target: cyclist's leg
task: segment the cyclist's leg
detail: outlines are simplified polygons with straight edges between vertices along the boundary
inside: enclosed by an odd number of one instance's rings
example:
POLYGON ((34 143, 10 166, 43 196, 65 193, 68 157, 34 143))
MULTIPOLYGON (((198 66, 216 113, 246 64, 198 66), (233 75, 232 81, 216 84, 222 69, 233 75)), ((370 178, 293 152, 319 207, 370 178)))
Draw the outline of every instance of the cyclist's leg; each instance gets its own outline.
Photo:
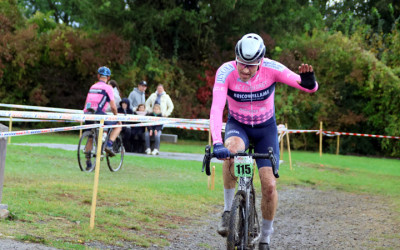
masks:
MULTIPOLYGON (((232 205, 235 193, 236 179, 233 174, 233 159, 223 161, 223 170, 224 192, 224 210, 220 224, 218 227, 218 233, 224 237, 228 234, 229 214, 231 210, 232 205)), ((243 151, 248 145, 248 139, 246 134, 242 128, 238 123, 233 120, 229 119, 226 125, 225 132, 225 146, 230 152, 235 153, 239 151, 243 151)))
MULTIPOLYGON (((84 152, 86 153, 91 151, 93 148, 93 137, 89 137, 85 146, 84 152)), ((85 125, 90 125, 96 123, 93 121, 85 121, 85 125)), ((91 131, 91 129, 87 129, 82 132, 88 131, 91 131)), ((87 112, 84 114, 91 114, 93 113, 87 112)))
POLYGON ((111 132, 110 137, 109 137, 112 142, 114 142, 120 133, 122 129, 122 127, 115 127, 117 128, 113 128, 111 132))
MULTIPOLYGON (((257 159, 256 161, 258 166, 262 192, 261 208, 263 220, 262 225, 260 243, 269 243, 269 237, 273 232, 273 222, 277 207, 278 200, 278 196, 276 188, 276 179, 273 174, 270 160, 266 159, 257 159)), ((260 135, 261 134, 265 136, 261 137, 254 137, 255 141, 255 153, 267 153, 269 146, 273 148, 276 159, 279 159, 279 146, 277 134, 277 129, 275 123, 271 123, 271 124, 265 127, 259 128, 256 134, 260 135)), ((279 165, 275 167, 279 168, 279 165)))
POLYGON ((260 242, 269 243, 269 237, 273 232, 273 225, 274 217, 276 212, 278 201, 278 194, 276 188, 276 179, 273 174, 272 167, 263 166, 259 169, 259 173, 261 182, 262 194, 261 204, 262 218, 263 216, 262 224, 261 237, 260 242))
POLYGON ((87 143, 86 143, 84 152, 86 153, 90 152, 93 148, 93 137, 90 137, 87 141, 87 143))
MULTIPOLYGON (((245 131, 242 125, 233 119, 228 119, 225 130, 225 147, 232 153, 236 153, 239 151, 243 151, 247 148, 249 144, 249 140, 245 131)), ((229 159, 224 161, 223 166, 223 173, 224 189, 225 195, 228 195, 228 197, 225 197, 225 211, 229 211, 231 207, 233 199, 236 183, 236 179, 233 174, 233 159, 229 159), (228 194, 225 193, 228 192, 228 194)))

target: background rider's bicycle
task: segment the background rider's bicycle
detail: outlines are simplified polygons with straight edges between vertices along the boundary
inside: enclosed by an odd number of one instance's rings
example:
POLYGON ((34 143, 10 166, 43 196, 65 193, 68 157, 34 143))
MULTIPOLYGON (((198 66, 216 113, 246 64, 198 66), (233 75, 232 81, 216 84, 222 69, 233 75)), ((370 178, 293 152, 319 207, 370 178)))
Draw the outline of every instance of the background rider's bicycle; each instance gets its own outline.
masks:
MULTIPOLYGON (((260 224, 256 209, 256 196, 253 181, 254 172, 253 171, 253 159, 258 159, 262 158, 266 159, 270 159, 275 178, 279 178, 278 172, 276 168, 276 160, 273 153, 273 149, 269 147, 269 152, 265 154, 252 153, 252 148, 250 148, 248 153, 244 152, 230 155, 230 157, 234 157, 234 174, 238 179, 238 190, 235 195, 230 214, 227 241, 227 249, 254 249, 255 246, 260 236, 260 224)), ((208 145, 205 150, 205 155, 203 161, 203 172, 205 169, 207 175, 211 175, 210 166, 210 159, 216 156, 211 151, 211 147, 208 145)))
MULTIPOLYGON (((79 166, 82 171, 86 172, 90 172, 94 170, 95 166, 96 157, 97 151, 97 147, 99 132, 99 128, 93 128, 84 132, 81 137, 78 144, 77 154, 79 166), (90 162, 90 165, 86 164, 90 162)), ((109 169, 113 172, 118 171, 122 167, 124 154, 125 151, 123 145, 121 135, 117 137, 113 144, 113 150, 116 155, 112 157, 105 153, 105 147, 111 133, 112 129, 107 133, 107 129, 104 130, 103 141, 101 151, 101 161, 106 158, 109 169), (107 134, 105 137, 105 133, 107 134)))

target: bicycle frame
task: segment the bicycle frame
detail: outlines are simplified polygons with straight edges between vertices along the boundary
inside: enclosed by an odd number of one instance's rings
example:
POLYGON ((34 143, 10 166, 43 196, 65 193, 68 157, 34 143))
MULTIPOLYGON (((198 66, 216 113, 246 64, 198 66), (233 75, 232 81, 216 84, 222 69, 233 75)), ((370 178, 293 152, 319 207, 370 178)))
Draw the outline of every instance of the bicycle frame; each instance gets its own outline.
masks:
MULTIPOLYGON (((250 159, 265 158, 270 160, 271 162, 273 173, 276 178, 280 178, 278 172, 276 168, 276 159, 273 153, 273 149, 270 147, 267 154, 252 153, 252 148, 248 149, 250 153, 240 152, 236 154, 231 154, 230 157, 235 157, 234 159, 235 165, 234 163, 235 172, 243 171, 238 178, 238 190, 235 196, 239 195, 244 198, 244 202, 245 204, 243 210, 245 211, 238 211, 242 213, 242 218, 244 218, 244 232, 242 236, 239 236, 239 238, 243 236, 243 240, 240 239, 241 249, 247 249, 247 247, 255 244, 258 240, 260 236, 260 231, 256 230, 257 235, 253 235, 251 242, 248 242, 249 232, 249 222, 254 228, 254 224, 257 223, 257 228, 260 228, 257 212, 255 210, 255 192, 253 184, 253 178, 254 174, 252 170, 247 172, 249 165, 249 161, 250 159), (254 209, 254 218, 250 218, 250 209, 254 209), (251 193, 253 201, 252 207, 250 204, 251 193), (237 160, 240 155, 242 157, 242 161, 237 160), (244 157, 253 157, 249 159, 244 157)), ((211 175, 210 166, 210 159, 216 156, 211 152, 211 146, 207 145, 205 149, 205 155, 203 160, 203 164, 202 173, 205 169, 207 175, 211 175)), ((231 249, 232 239, 229 239, 229 232, 228 236, 227 243, 230 247, 227 248, 231 249)), ((253 162, 251 159, 251 168, 254 168, 253 162)))

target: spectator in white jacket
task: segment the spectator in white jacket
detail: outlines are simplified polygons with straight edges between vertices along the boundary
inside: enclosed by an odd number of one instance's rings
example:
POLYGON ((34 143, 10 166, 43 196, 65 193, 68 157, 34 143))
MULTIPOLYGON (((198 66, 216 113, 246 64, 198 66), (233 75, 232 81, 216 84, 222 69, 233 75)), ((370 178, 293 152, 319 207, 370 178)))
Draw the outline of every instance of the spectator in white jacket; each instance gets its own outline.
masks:
POLYGON ((158 104, 161 106, 161 110, 162 116, 166 117, 170 116, 173 111, 174 107, 173 103, 170 97, 164 90, 163 84, 159 84, 155 93, 151 94, 147 100, 146 101, 146 110, 148 113, 152 112, 154 104, 158 104))
POLYGON ((145 92, 147 88, 147 82, 145 81, 141 81, 140 83, 139 81, 138 87, 135 87, 130 94, 128 98, 130 102, 130 106, 133 111, 136 111, 139 104, 145 104, 145 92))

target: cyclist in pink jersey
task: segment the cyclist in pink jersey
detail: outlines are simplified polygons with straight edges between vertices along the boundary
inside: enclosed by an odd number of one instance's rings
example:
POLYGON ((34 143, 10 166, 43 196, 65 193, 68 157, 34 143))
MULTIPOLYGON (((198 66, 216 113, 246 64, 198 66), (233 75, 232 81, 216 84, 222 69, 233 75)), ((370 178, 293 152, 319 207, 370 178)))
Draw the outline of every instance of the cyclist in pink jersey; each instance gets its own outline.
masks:
MULTIPOLYGON (((103 66, 98 69, 97 77, 99 81, 92 85, 88 93, 85 103, 84 112, 87 113, 92 113, 102 115, 108 114, 105 112, 109 104, 110 105, 112 113, 117 116, 117 108, 115 103, 113 90, 112 86, 107 83, 110 79, 111 72, 109 68, 103 66)), ((106 146, 105 151, 111 156, 115 155, 112 149, 113 143, 120 133, 122 127, 116 127, 118 128, 113 128, 106 146)), ((110 125, 121 124, 121 122, 113 122, 107 121, 103 124, 110 125)), ((86 124, 94 124, 90 121, 87 121, 86 124)), ((86 163, 91 164, 91 160, 86 163)), ((88 148, 92 148, 89 144, 88 148)), ((86 167, 91 168, 91 166, 86 167)))
MULTIPOLYGON (((236 181, 233 177, 233 159, 230 159, 230 152, 235 153, 249 148, 250 141, 254 146, 254 152, 259 153, 268 153, 268 146, 273 148, 276 159, 279 159, 278 132, 275 117, 274 98, 276 82, 280 82, 303 91, 311 93, 317 91, 318 87, 314 74, 312 65, 301 64, 298 69, 300 74, 296 74, 280 63, 264 57, 265 53, 265 46, 261 37, 253 32, 242 37, 238 42, 235 49, 236 60, 225 63, 217 70, 213 91, 213 100, 210 115, 210 125, 214 147, 213 152, 219 160, 223 160, 224 202, 224 209, 221 222, 218 228, 218 233, 225 237, 228 233, 228 222, 235 191, 236 181), (225 145, 221 135, 223 113, 226 102, 228 102, 229 114, 225 129, 225 145)), ((269 249, 270 236, 273 232, 273 222, 278 200, 275 178, 273 174, 270 161, 266 159, 256 159, 260 177, 262 193, 261 209, 263 217, 259 249, 269 249)))

